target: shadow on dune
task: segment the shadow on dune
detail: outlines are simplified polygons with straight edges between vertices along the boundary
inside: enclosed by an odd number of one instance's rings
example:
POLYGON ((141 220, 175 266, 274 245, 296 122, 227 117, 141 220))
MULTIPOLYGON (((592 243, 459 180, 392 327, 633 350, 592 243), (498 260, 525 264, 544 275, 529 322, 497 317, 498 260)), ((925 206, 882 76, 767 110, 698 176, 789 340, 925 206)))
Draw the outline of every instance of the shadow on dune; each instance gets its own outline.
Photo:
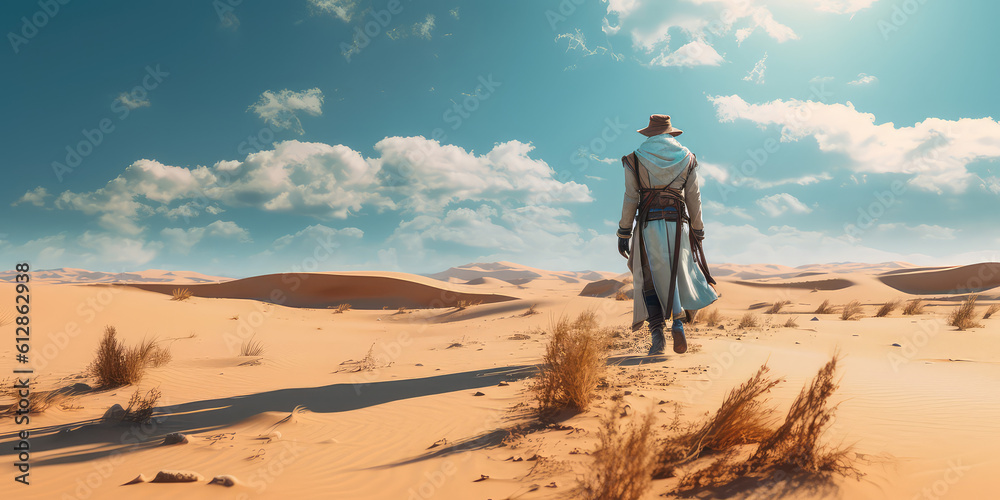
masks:
MULTIPOLYGON (((264 412, 292 412, 298 405, 316 413, 344 412, 412 398, 494 386, 501 381, 519 380, 533 375, 538 367, 531 365, 472 371, 415 379, 383 381, 367 383, 364 372, 355 374, 355 382, 308 388, 283 389, 241 396, 192 402, 158 409, 153 422, 142 425, 129 425, 90 420, 55 426, 31 429, 31 449, 57 453, 53 456, 33 460, 33 465, 50 465, 81 462, 99 459, 118 451, 136 451, 158 445, 165 434, 174 432, 189 433, 203 433, 215 431, 264 412)), ((0 456, 10 457, 18 434, 11 432, 0 435, 0 456)))
POLYGON ((836 498, 839 488, 833 480, 827 476, 808 473, 802 471, 792 472, 779 471, 767 477, 740 477, 725 485, 698 488, 684 492, 677 497, 682 498, 707 498, 746 499, 771 498, 836 498))

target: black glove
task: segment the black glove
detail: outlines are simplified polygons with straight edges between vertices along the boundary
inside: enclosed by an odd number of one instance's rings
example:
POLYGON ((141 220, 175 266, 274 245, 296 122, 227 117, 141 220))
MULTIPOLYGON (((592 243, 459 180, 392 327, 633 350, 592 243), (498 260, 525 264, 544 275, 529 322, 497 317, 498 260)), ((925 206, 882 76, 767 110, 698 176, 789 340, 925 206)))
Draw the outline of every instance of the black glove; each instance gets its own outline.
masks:
POLYGON ((629 258, 629 247, 630 239, 628 238, 618 237, 618 250, 621 255, 627 259, 629 258))
POLYGON ((696 229, 692 230, 692 232, 699 241, 703 241, 705 238, 705 233, 704 229, 696 229))

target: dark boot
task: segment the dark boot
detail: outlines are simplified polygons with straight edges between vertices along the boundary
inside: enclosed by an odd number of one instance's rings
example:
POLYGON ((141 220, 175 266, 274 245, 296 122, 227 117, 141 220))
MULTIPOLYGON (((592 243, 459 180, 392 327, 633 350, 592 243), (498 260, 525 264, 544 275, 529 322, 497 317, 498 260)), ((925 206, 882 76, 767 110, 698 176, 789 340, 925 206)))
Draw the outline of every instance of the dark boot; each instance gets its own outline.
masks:
POLYGON ((651 326, 651 337, 652 343, 648 355, 662 355, 665 351, 665 343, 664 326, 661 322, 659 325, 651 326))
POLYGON ((679 319, 674 319, 672 326, 673 348, 675 353, 681 354, 687 352, 687 343, 682 321, 679 319))

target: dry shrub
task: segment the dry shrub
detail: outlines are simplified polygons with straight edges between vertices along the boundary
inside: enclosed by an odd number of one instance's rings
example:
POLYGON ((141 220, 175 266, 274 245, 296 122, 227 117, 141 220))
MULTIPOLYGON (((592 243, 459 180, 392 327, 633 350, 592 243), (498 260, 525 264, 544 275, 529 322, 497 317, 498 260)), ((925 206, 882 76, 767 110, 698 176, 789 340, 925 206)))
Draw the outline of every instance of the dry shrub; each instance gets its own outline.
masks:
MULTIPOLYGON (((28 414, 37 414, 42 413, 53 405, 58 404, 67 399, 68 395, 65 392, 57 390, 49 391, 41 391, 37 390, 37 384, 35 380, 31 380, 28 385, 30 391, 27 398, 28 402, 28 414)), ((21 399, 19 391, 23 389, 14 386, 15 382, 6 380, 0 381, 4 389, 0 393, 0 399, 11 400, 11 403, 0 411, 0 416, 15 415, 19 409, 19 403, 21 399)))
POLYGON ((172 300, 179 301, 187 300, 193 296, 192 292, 186 288, 175 288, 172 292, 172 300))
POLYGON ((913 299, 908 301, 902 312, 903 315, 918 315, 923 314, 924 310, 925 304, 923 304, 921 299, 913 299))
POLYGON ((537 309, 537 304, 532 304, 525 312, 520 315, 523 317, 525 317, 540 313, 537 309))
POLYGON ((797 317, 789 317, 783 325, 786 328, 797 328, 799 325, 796 320, 797 320, 797 317))
POLYGON ((777 301, 772 304, 765 312, 767 314, 777 314, 787 305, 791 303, 790 301, 786 300, 777 301))
MULTIPOLYGON (((142 378, 144 371, 154 352, 158 349, 153 340, 145 340, 136 346, 130 347, 126 346, 117 339, 117 330, 112 326, 107 326, 96 353, 96 357, 88 369, 91 374, 96 377, 100 386, 107 387, 116 387, 134 384, 142 378)), ((159 354, 157 359, 162 359, 163 354, 159 354)), ((169 358, 169 352, 165 355, 169 358)))
POLYGON ((150 349, 146 361, 146 365, 154 368, 162 366, 168 363, 172 360, 172 355, 168 347, 153 345, 150 349))
POLYGON ((473 306, 481 305, 482 301, 475 301, 463 299, 458 301, 455 307, 459 310, 463 310, 473 306))
POLYGON ((990 306, 985 314, 984 313, 983 319, 988 319, 994 314, 1000 311, 1000 303, 995 303, 990 306))
POLYGON ((747 312, 742 316, 738 325, 738 328, 743 329, 758 328, 760 324, 759 317, 755 314, 751 312, 747 312))
POLYGON ((836 307, 831 305, 829 299, 822 301, 820 306, 816 309, 815 314, 832 314, 836 312, 836 307))
POLYGON ((626 293, 621 290, 618 290, 615 296, 615 300, 620 301, 625 301, 630 300, 630 299, 626 293))
POLYGON ((767 401, 764 395, 781 381, 768 376, 769 368, 766 364, 760 367, 754 376, 738 387, 731 390, 713 417, 696 429, 676 435, 666 440, 658 456, 653 478, 671 477, 674 473, 675 468, 698 458, 704 449, 724 450, 734 446, 759 442, 767 438, 774 423, 773 409, 766 406, 767 401))
POLYGON ((334 313, 337 314, 343 313, 349 310, 353 307, 349 304, 345 303, 346 304, 341 304, 336 307, 334 313))
POLYGON ((122 417, 122 422, 144 423, 150 420, 157 402, 161 395, 161 393, 156 387, 148 391, 145 396, 141 396, 138 388, 132 395, 122 417))
POLYGON ((840 317, 843 320, 859 320, 863 315, 863 311, 860 301, 854 300, 843 306, 840 317))
POLYGON ((706 313, 703 320, 708 327, 715 327, 722 323, 725 319, 719 310, 716 308, 706 313))
POLYGON ((888 315, 893 311, 898 308, 899 308, 902 303, 902 299, 893 299, 883 304, 878 310, 875 315, 875 317, 884 317, 888 315))
POLYGON ((962 331, 972 328, 981 328, 983 325, 977 322, 975 318, 975 306, 978 295, 972 294, 966 298, 960 306, 953 310, 949 316, 949 324, 956 327, 962 331))
POLYGON ((246 340, 241 343, 240 356, 245 356, 252 357, 261 356, 264 350, 264 346, 261 342, 254 340, 254 336, 251 336, 251 338, 246 340))
POLYGON ((793 402, 783 424, 766 440, 761 442, 757 450, 747 463, 751 472, 780 470, 789 471, 795 470, 815 473, 832 472, 844 475, 857 472, 850 463, 847 456, 850 448, 833 448, 818 445, 818 441, 833 419, 838 405, 830 405, 829 399, 840 386, 835 379, 839 356, 835 354, 832 359, 821 368, 809 385, 802 390, 793 402))
POLYGON ((835 379, 837 364, 840 358, 836 355, 821 368, 810 384, 801 391, 794 401, 781 426, 760 439, 756 451, 743 461, 735 461, 735 453, 727 453, 707 467, 687 475, 680 481, 678 489, 683 491, 702 487, 728 484, 739 478, 751 476, 762 477, 781 477, 775 473, 836 474, 858 478, 862 475, 853 465, 849 457, 850 448, 840 448, 819 445, 819 439, 833 420, 837 406, 829 404, 829 399, 839 386, 835 379))
POLYGON ((599 330, 595 313, 591 311, 584 311, 576 320, 571 321, 563 317, 551 328, 552 334, 543 359, 543 364, 533 388, 535 396, 539 403, 538 414, 544 421, 563 410, 585 411, 591 403, 593 392, 605 370, 609 340, 605 331, 599 330))
POLYGON ((652 427, 655 420, 654 413, 648 413, 624 428, 620 421, 621 407, 619 405, 612 408, 608 415, 602 421, 602 427, 599 434, 600 443, 598 448, 593 454, 594 460, 590 474, 584 479, 581 488, 582 498, 589 500, 637 500, 650 488, 652 470, 655 464, 653 433, 652 427))

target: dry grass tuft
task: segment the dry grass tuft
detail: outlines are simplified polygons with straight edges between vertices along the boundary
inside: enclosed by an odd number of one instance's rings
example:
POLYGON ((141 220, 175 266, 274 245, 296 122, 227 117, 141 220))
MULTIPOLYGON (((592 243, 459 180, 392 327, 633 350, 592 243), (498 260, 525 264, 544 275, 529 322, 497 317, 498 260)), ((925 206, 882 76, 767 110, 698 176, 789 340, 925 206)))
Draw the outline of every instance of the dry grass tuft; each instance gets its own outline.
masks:
POLYGON ((923 314, 924 310, 925 304, 923 304, 921 299, 913 299, 908 301, 902 312, 903 315, 918 315, 923 314))
POLYGON ((767 314, 777 314, 787 305, 791 303, 790 301, 786 300, 777 301, 772 304, 765 312, 767 314))
POLYGON ((774 424, 773 409, 766 406, 767 401, 764 395, 781 381, 768 377, 769 367, 765 364, 760 367, 754 376, 738 387, 730 391, 713 417, 698 428, 672 437, 666 440, 658 456, 653 478, 671 477, 674 473, 675 468, 698 458, 704 449, 724 450, 734 446, 759 442, 768 437, 774 424))
POLYGON ((193 296, 192 292, 186 288, 177 288, 172 291, 172 300, 179 301, 183 301, 188 299, 193 296))
POLYGON ((261 356, 264 351, 264 346, 261 342, 254 340, 254 336, 251 336, 251 338, 246 340, 241 343, 240 356, 254 357, 261 356))
MULTIPOLYGON (((59 404, 70 398, 65 392, 56 390, 50 391, 41 391, 37 390, 37 384, 34 379, 29 382, 28 409, 26 414, 39 414, 43 412, 54 405, 59 404)), ((0 416, 16 415, 18 411, 21 398, 19 391, 22 389, 13 385, 17 382, 6 380, 0 381, 3 388, 0 392, 0 399, 9 400, 12 402, 0 411, 0 416)))
POLYGON ((878 310, 875 315, 875 317, 884 317, 888 315, 893 311, 898 308, 899 308, 902 303, 902 299, 894 299, 883 304, 878 310))
POLYGON ((705 314, 703 320, 708 327, 715 327, 724 322, 726 320, 717 308, 710 311, 705 314))
POLYGON ((995 303, 990 306, 985 314, 984 313, 983 319, 990 319, 991 316, 999 311, 1000 311, 1000 303, 995 303))
POLYGON ((154 344, 149 351, 146 360, 146 365, 154 368, 162 366, 168 363, 172 360, 172 355, 168 347, 158 346, 154 344))
POLYGON ((630 299, 626 293, 621 290, 618 290, 615 296, 615 300, 620 301, 625 301, 630 300, 630 299))
POLYGON ((540 313, 537 309, 537 304, 532 304, 525 312, 520 315, 523 317, 525 317, 540 313))
POLYGON ((837 308, 835 306, 831 306, 829 299, 822 301, 820 306, 816 309, 815 314, 831 314, 835 313, 837 308))
POLYGON ((483 301, 475 301, 463 299, 458 301, 455 307, 459 310, 463 310, 475 306, 480 305, 483 301))
POLYGON ((786 328, 797 328, 799 325, 796 320, 797 320, 797 317, 789 317, 783 325, 786 328))
POLYGON ((738 324, 737 328, 744 329, 757 328, 760 326, 760 322, 759 317, 755 314, 751 312, 746 312, 741 318, 738 324))
POLYGON ((563 410, 584 411, 590 406, 594 391, 605 369, 609 343, 607 333, 599 329, 595 313, 591 311, 584 311, 574 322, 562 317, 551 329, 552 334, 543 359, 543 364, 533 388, 535 396, 539 403, 538 414, 544 420, 549 419, 563 410))
POLYGON ((973 328, 980 328, 984 326, 977 322, 975 318, 976 314, 975 309, 975 305, 978 298, 978 294, 972 294, 959 306, 950 313, 949 318, 949 325, 957 327, 961 331, 967 330, 973 328))
POLYGON ((142 378, 145 368, 154 357, 160 362, 165 358, 169 362, 169 352, 156 346, 154 340, 145 340, 136 346, 130 347, 126 346, 117 339, 117 330, 112 326, 107 326, 96 353, 96 357, 88 369, 91 374, 96 377, 100 386, 107 387, 119 387, 136 383, 142 378))
POLYGON ((336 307, 334 313, 337 314, 343 313, 347 311, 351 310, 352 306, 350 304, 344 303, 346 304, 341 304, 336 307))
POLYGON ((148 391, 145 396, 141 396, 138 389, 133 393, 122 417, 122 422, 144 423, 150 420, 154 411, 155 406, 161 395, 161 393, 156 387, 148 391))
MULTIPOLYGON (((687 475, 681 479, 678 489, 682 491, 703 487, 724 485, 748 476, 765 477, 775 477, 775 473, 800 473, 824 475, 835 474, 860 478, 862 474, 855 468, 849 457, 850 448, 838 448, 819 445, 819 439, 833 421, 837 406, 829 404, 829 399, 839 386, 835 379, 838 359, 836 355, 822 367, 808 386, 803 389, 793 403, 781 426, 760 439, 756 451, 743 461, 735 461, 735 453, 727 453, 707 467, 687 475)), ((733 392, 742 391, 745 385, 733 392)))
POLYGON ((653 413, 648 413, 633 422, 626 429, 620 422, 621 406, 617 405, 611 409, 608 415, 602 421, 602 427, 599 434, 600 444, 593 454, 594 460, 590 474, 583 481, 581 488, 581 497, 588 500, 637 500, 651 487, 651 472, 655 464, 654 443, 652 437, 655 418, 653 413))
POLYGON ((843 320, 859 320, 863 315, 863 309, 860 302, 856 300, 853 300, 843 306, 840 317, 843 320))

